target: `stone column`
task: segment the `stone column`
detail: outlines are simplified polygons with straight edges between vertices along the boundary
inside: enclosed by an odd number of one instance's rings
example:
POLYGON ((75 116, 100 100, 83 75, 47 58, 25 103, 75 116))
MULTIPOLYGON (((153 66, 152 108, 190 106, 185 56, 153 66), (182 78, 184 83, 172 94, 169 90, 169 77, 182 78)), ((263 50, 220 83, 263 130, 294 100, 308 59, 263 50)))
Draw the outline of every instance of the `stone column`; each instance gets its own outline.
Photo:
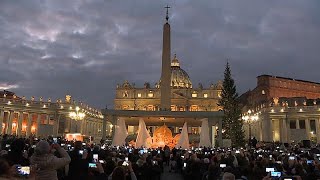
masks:
POLYGON ((26 134, 27 139, 31 134, 32 119, 32 113, 30 113, 29 112, 28 117, 27 123, 26 134))
POLYGON ((0 110, 0 134, 4 134, 1 132, 3 131, 3 127, 2 127, 4 119, 4 110, 0 110))
POLYGON ((320 130, 320 126, 319 128, 320 124, 320 121, 319 123, 320 119, 315 119, 316 131, 316 136, 318 145, 320 142, 320 131, 319 133, 320 130))
POLYGON ((291 134, 290 123, 290 119, 289 121, 288 116, 286 113, 286 119, 285 119, 287 130, 287 142, 290 143, 291 143, 291 134))
POLYGON ((311 140, 311 132, 310 134, 311 130, 310 123, 309 119, 305 119, 306 131, 307 139, 310 140, 311 140))
POLYGON ((14 116, 14 111, 10 111, 9 114, 9 116, 7 128, 7 134, 11 135, 12 133, 12 123, 14 116))
POLYGON ((18 121, 17 127, 16 130, 17 133, 16 133, 18 137, 20 137, 22 133, 22 126, 23 116, 23 112, 19 112, 18 121))
POLYGON ((66 133, 70 133, 70 118, 66 116, 65 115, 64 124, 64 132, 66 133))
POLYGON ((41 119, 41 114, 37 114, 37 126, 36 133, 36 137, 39 137, 40 135, 39 130, 40 132, 40 128, 41 124, 40 126, 41 121, 40 123, 41 119))
POLYGON ((59 127, 60 123, 59 125, 60 122, 61 114, 56 114, 55 116, 55 120, 53 126, 53 134, 54 136, 58 136, 59 134, 59 127))
POLYGON ((278 119, 281 121, 279 122, 280 128, 280 142, 282 143, 286 143, 288 142, 287 137, 287 133, 286 120, 284 119, 278 119))
POLYGON ((81 122, 81 134, 83 135, 87 134, 85 132, 85 129, 86 123, 84 118, 81 122))
POLYGON ((103 120, 102 121, 102 139, 105 140, 106 138, 106 128, 107 120, 107 116, 104 116, 103 120))
POLYGON ((218 143, 221 148, 223 146, 222 133, 222 118, 220 118, 218 123, 218 127, 219 131, 218 132, 218 143))
POLYGON ((267 142, 272 142, 272 136, 273 138, 272 131, 272 123, 269 115, 264 115, 262 120, 263 134, 263 140, 267 142))

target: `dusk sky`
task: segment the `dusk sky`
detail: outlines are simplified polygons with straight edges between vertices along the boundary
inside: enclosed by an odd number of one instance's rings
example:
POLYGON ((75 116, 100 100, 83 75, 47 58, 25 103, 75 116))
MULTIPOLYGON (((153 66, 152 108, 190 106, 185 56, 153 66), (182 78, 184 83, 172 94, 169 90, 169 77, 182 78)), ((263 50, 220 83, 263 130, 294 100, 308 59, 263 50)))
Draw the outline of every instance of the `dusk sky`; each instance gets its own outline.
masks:
POLYGON ((149 82, 153 85, 160 79, 162 42, 162 27, 165 20, 165 5, 171 6, 169 13, 171 28, 172 56, 176 53, 182 67, 189 75, 195 88, 200 82, 206 87, 223 79, 223 73, 228 58, 239 94, 255 87, 257 75, 267 74, 319 82, 320 73, 319 69, 320 65, 320 0, 174 0, 169 1, 137 0, 0 0, 0 89, 6 89, 14 92, 19 96, 26 96, 29 100, 31 96, 55 99, 62 98, 67 94, 97 108, 112 107, 117 83, 123 83, 125 79, 141 88, 145 82, 149 82))

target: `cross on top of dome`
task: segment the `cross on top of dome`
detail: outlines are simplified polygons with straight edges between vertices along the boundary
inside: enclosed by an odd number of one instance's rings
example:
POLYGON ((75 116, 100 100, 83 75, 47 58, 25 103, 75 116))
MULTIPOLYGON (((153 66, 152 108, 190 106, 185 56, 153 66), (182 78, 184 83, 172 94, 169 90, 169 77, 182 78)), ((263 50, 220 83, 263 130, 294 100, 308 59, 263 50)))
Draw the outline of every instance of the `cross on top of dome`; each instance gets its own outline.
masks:
POLYGON ((178 60, 176 56, 176 54, 175 54, 173 59, 171 63, 171 67, 180 67, 180 65, 178 60))

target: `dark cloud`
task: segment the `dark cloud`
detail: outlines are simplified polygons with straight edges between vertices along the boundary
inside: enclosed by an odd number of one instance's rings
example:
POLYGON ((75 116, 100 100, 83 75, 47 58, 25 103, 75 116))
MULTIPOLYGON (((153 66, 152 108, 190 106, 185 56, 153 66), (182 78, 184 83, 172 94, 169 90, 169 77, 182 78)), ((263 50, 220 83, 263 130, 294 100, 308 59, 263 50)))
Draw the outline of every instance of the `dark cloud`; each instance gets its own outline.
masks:
MULTIPOLYGON (((164 7, 168 2, 143 0, 139 1, 93 0, 78 1, 52 0, 43 0, 18 1, 2 0, 0 4, 0 87, 11 86, 18 95, 58 98, 62 98, 66 94, 70 94, 77 99, 84 101, 102 109, 106 104, 112 106, 116 84, 127 80, 141 86, 147 81, 153 84, 159 80, 161 67, 162 29, 165 13, 164 7)), ((172 30, 172 54, 176 52, 181 65, 189 74, 195 87, 200 81, 206 86, 222 79, 225 66, 228 58, 240 94, 256 85, 256 76, 263 74, 270 74, 314 81, 318 81, 320 29, 319 9, 320 5, 318 0, 303 1, 299 0, 277 0, 203 1, 179 0, 169 3, 172 7, 170 11, 170 19, 172 30)))

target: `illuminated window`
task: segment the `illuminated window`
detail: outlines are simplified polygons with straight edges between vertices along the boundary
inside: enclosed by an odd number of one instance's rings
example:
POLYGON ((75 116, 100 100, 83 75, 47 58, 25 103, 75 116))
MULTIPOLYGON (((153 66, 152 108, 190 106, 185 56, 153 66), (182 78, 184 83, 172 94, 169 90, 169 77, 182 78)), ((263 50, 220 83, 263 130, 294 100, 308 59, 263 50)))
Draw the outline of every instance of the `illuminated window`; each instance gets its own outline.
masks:
POLYGON ((147 107, 147 111, 154 111, 155 110, 153 105, 148 105, 147 107))
POLYGON ((261 93, 263 94, 261 95, 265 95, 265 91, 263 89, 261 93))
POLYGON ((194 92, 192 95, 193 98, 196 98, 197 96, 196 92, 195 94, 194 92))
POLYGON ((175 105, 171 105, 171 111, 177 111, 177 107, 175 105))
POLYGON ((138 93, 137 96, 140 97, 143 95, 140 93, 138 93))
POLYGON ((208 98, 208 94, 206 93, 204 94, 203 95, 204 98, 208 98))
POLYGON ((217 93, 217 95, 220 99, 221 98, 221 91, 217 93))
POLYGON ((148 96, 149 97, 151 98, 155 96, 154 95, 152 91, 149 91, 148 96))
POLYGON ((198 111, 198 105, 193 105, 190 107, 190 111, 198 111))

